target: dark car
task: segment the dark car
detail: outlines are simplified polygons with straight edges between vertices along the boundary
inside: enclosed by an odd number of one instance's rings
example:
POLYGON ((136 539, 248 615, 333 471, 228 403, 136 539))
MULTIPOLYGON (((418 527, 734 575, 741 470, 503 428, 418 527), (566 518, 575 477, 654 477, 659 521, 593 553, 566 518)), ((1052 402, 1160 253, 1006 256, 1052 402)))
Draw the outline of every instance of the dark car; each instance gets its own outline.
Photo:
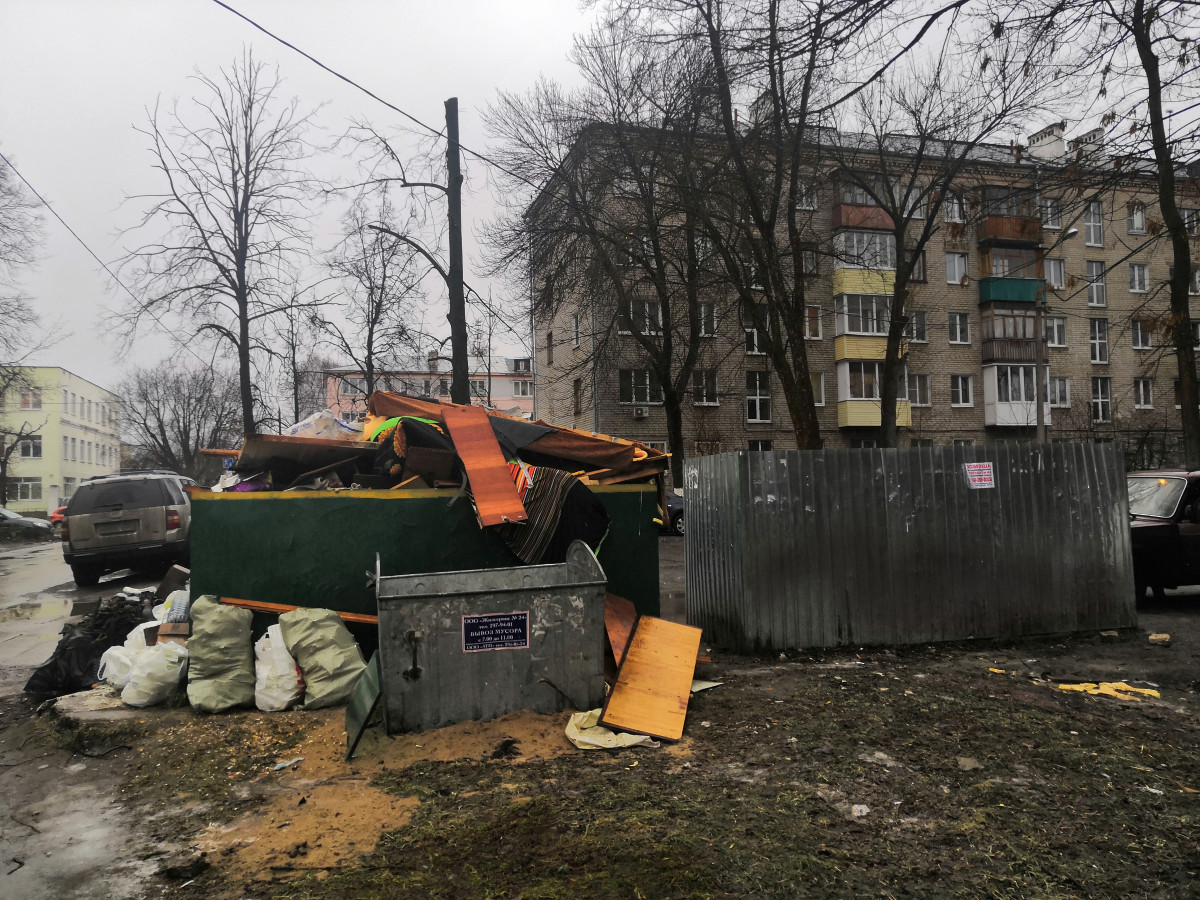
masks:
POLYGON ((1200 584, 1200 473, 1180 470, 1131 473, 1127 478, 1131 524, 1131 545, 1133 558, 1136 596, 1140 602, 1149 587, 1157 600, 1161 599, 1165 588, 1200 584))
POLYGON ((183 488, 192 481, 170 472, 151 471, 126 473, 84 480, 72 495, 62 526, 63 554, 79 586, 93 586, 106 573, 125 568, 164 568, 176 563, 187 564, 189 558, 190 502, 183 488))
POLYGON ((0 532, 12 535, 21 535, 27 537, 45 536, 51 532, 53 526, 45 519, 23 516, 4 507, 0 507, 0 532))
POLYGON ((666 509, 661 528, 662 532, 680 535, 685 534, 684 509, 684 503, 683 498, 669 491, 666 495, 666 509))

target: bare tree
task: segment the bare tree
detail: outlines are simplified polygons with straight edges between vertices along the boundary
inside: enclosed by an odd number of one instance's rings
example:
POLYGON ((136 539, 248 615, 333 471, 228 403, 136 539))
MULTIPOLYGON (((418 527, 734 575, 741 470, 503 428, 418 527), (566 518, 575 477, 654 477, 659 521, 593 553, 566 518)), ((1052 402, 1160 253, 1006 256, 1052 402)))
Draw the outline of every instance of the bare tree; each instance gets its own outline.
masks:
POLYGON ((395 212, 386 183, 378 193, 375 205, 360 197, 352 206, 344 219, 344 237, 328 259, 327 266, 344 290, 341 300, 332 306, 333 315, 324 315, 316 322, 337 356, 349 359, 364 375, 364 399, 377 389, 379 369, 414 354, 418 337, 413 329, 414 317, 413 306, 419 297, 422 272, 414 249, 371 224, 396 231, 395 212))
POLYGON ((265 322, 275 316, 296 314, 289 288, 294 282, 295 253, 307 244, 307 216, 301 202, 310 195, 311 176, 301 167, 309 149, 306 138, 311 116, 300 112, 297 101, 280 98, 281 80, 247 52, 216 77, 196 74, 199 92, 186 113, 177 107, 164 117, 156 107, 142 132, 149 139, 154 162, 167 184, 163 194, 153 195, 139 227, 165 230, 166 234, 129 250, 124 264, 146 295, 126 311, 124 320, 130 334, 146 319, 177 312, 193 335, 213 338, 236 357, 243 432, 254 433, 259 425, 253 358, 269 351, 263 340, 265 322))
POLYGON ((186 367, 173 360, 156 366, 134 370, 121 384, 118 392, 124 399, 122 421, 125 438, 134 448, 141 464, 170 469, 198 480, 211 480, 217 473, 217 462, 200 454, 201 449, 230 447, 239 435, 240 403, 237 381, 228 373, 216 368, 186 367))
POLYGON ((488 233, 494 268, 534 279, 535 312, 548 319, 572 307, 578 345, 571 371, 623 369, 619 391, 629 399, 662 401, 675 481, 679 484, 686 454, 682 426, 683 405, 693 391, 703 340, 714 333, 716 319, 730 306, 725 292, 708 292, 715 274, 710 242, 701 227, 698 210, 715 165, 706 126, 711 121, 712 73, 695 45, 643 42, 628 19, 606 18, 577 40, 572 56, 585 78, 585 87, 570 93, 545 80, 524 96, 502 93, 485 118, 498 143, 508 207, 488 233), (530 199, 529 184, 543 185, 530 199), (635 385, 644 370, 650 378, 635 385))
POLYGON ((1195 165, 1200 134, 1200 6, 1190 0, 1109 0, 1100 4, 1086 0, 995 0, 988 6, 989 28, 996 41, 1013 32, 1024 40, 1028 66, 1040 66, 1053 59, 1063 99, 1074 101, 1099 128, 1095 140, 1083 142, 1065 173, 1066 178, 1094 189, 1098 170, 1107 169, 1101 177, 1105 182, 1136 176, 1142 160, 1151 160, 1160 221, 1152 225, 1171 247, 1172 267, 1168 286, 1169 310, 1168 324, 1177 362, 1185 465, 1200 467, 1200 392, 1196 371, 1196 347, 1188 296, 1193 270, 1189 238, 1200 232, 1200 212, 1186 219, 1177 199, 1183 189, 1196 193, 1195 179, 1183 180, 1188 164, 1195 165))

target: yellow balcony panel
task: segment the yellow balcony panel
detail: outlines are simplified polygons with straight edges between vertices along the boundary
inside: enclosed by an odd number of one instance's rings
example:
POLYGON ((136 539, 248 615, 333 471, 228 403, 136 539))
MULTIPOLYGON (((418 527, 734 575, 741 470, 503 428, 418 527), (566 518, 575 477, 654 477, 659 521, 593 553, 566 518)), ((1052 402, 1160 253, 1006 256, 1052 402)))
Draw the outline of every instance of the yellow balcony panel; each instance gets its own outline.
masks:
MULTIPOLYGON (((850 400, 838 402, 838 428, 859 427, 878 427, 881 423, 881 401, 861 400, 850 400)), ((911 427, 912 423, 911 403, 905 399, 896 403, 896 426, 901 427, 911 427)))
POLYGON ((832 280, 833 294, 860 294, 891 295, 894 291, 895 271, 841 268, 834 270, 832 280))
MULTIPOLYGON (((887 337, 883 336, 853 335, 840 335, 835 338, 835 360, 884 360, 886 356, 887 337)), ((900 356, 906 356, 908 349, 908 343, 906 339, 901 339, 900 356)))

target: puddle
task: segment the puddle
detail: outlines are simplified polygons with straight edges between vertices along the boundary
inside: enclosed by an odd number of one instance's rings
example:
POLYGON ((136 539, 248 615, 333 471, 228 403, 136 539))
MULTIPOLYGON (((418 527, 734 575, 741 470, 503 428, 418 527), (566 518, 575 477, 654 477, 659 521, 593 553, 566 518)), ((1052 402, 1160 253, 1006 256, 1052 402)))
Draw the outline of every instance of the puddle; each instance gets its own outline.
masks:
POLYGON ((48 598, 40 600, 24 602, 0 608, 0 623, 13 621, 34 620, 56 618, 64 618, 70 615, 73 604, 73 600, 66 598, 48 598))

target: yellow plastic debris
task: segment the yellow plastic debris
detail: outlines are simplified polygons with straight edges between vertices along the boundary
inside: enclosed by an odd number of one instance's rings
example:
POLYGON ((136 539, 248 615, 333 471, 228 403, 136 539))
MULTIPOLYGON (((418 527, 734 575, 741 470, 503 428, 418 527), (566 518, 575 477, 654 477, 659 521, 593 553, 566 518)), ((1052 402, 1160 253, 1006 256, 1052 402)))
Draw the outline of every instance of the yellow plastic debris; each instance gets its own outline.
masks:
POLYGON ((1141 702, 1142 696, 1159 698, 1160 694, 1157 690, 1137 688, 1130 686, 1123 682, 1102 682, 1100 683, 1059 684, 1055 685, 1057 690, 1081 692, 1094 695, 1109 696, 1117 699, 1141 702))
POLYGON ((1005 670, 999 668, 989 667, 988 671, 992 673, 999 674, 1006 674, 1005 670))

